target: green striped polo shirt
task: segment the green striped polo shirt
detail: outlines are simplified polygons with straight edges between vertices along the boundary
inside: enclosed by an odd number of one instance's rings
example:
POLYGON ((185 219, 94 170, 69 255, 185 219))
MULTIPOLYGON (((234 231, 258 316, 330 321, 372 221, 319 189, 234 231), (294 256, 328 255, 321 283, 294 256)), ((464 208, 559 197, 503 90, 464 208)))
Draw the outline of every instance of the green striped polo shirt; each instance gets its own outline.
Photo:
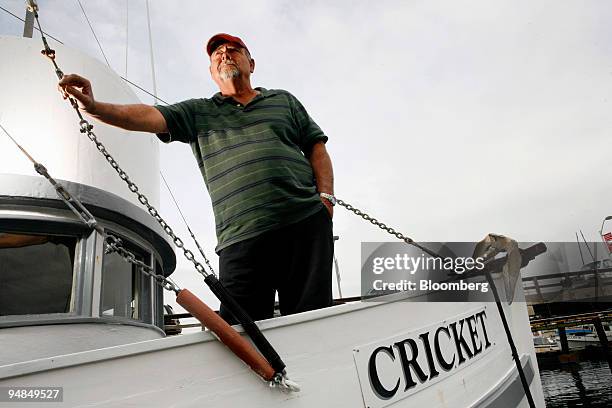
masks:
POLYGON ((218 242, 216 252, 237 242, 254 237, 264 232, 297 222, 315 213, 324 207, 317 192, 312 167, 304 152, 309 152, 313 144, 319 141, 327 142, 327 138, 299 101, 287 91, 256 88, 261 93, 245 106, 230 97, 225 97, 218 93, 209 99, 192 99, 167 106, 155 106, 165 118, 170 133, 157 135, 164 142, 178 141, 190 144, 211 198, 215 219, 218 242))

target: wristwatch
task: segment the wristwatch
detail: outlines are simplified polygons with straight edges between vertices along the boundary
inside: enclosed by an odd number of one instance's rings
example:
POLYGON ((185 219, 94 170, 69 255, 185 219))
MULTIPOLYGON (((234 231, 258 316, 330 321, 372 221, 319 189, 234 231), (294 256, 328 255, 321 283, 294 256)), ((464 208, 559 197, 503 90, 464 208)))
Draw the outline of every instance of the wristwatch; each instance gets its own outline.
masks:
POLYGON ((334 195, 322 192, 321 191, 320 196, 328 201, 333 206, 335 206, 337 202, 337 200, 334 195))

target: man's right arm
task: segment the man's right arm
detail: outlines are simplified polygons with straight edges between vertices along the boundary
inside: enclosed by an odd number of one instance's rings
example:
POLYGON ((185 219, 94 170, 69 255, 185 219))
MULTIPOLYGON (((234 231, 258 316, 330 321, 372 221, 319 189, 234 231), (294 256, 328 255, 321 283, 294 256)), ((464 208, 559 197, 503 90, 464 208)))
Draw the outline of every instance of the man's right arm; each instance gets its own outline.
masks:
POLYGON ((160 112, 152 106, 141 104, 115 104, 99 102, 94 99, 91 84, 87 79, 75 74, 64 75, 58 84, 65 98, 72 96, 79 102, 79 108, 87 113, 91 116, 105 123, 128 130, 156 133, 167 133, 168 131, 166 120, 160 112))

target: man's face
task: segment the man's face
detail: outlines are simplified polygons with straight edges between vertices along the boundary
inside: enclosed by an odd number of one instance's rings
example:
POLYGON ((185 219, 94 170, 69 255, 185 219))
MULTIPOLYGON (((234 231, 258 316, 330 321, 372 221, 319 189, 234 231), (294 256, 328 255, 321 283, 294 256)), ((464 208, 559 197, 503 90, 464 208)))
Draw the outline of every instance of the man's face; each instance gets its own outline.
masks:
POLYGON ((210 56, 211 65, 210 66, 210 72, 213 79, 219 85, 224 82, 243 76, 248 79, 249 75, 253 72, 254 66, 254 61, 247 56, 247 52, 241 46, 231 43, 224 43, 216 48, 210 56))

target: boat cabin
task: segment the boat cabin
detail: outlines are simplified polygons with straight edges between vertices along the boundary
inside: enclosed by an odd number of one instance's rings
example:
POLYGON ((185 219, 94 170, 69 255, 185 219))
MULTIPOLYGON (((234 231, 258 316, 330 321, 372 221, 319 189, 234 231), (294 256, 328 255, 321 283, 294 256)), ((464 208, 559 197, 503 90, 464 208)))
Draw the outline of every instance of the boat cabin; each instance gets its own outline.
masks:
MULTIPOLYGON (((0 190, 4 193, 0 198, 0 328, 38 333, 45 337, 51 333, 70 332, 89 345, 104 346, 126 342, 126 338, 139 340, 163 337, 163 290, 151 277, 144 274, 135 266, 125 261, 118 253, 105 253, 102 235, 82 223, 59 198, 51 185, 40 177, 0 174, 0 190)), ((174 270, 176 263, 174 252, 161 229, 147 213, 119 196, 87 185, 62 181, 66 189, 85 204, 101 226, 107 231, 121 238, 124 247, 136 255, 137 259, 155 268, 156 273, 167 276, 174 270)), ((2 330, 2 334, 11 340, 11 330, 2 330)), ((60 345, 66 341, 54 342, 47 338, 46 343, 60 345)), ((13 350, 10 355, 18 355, 13 350)))

